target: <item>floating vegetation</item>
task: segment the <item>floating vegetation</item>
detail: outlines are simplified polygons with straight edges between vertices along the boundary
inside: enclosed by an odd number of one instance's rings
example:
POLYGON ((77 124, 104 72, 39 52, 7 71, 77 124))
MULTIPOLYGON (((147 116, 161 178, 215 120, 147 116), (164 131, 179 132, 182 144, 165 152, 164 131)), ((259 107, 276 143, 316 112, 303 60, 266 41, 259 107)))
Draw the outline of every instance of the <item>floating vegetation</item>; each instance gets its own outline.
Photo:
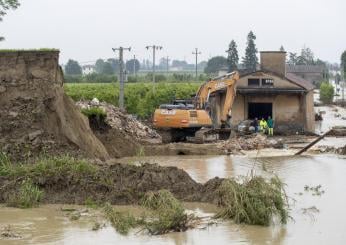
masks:
POLYGON ((218 218, 231 219, 238 223, 242 223, 254 225, 260 225, 267 226, 271 223, 274 216, 279 216, 281 223, 286 224, 288 217, 288 206, 287 197, 283 188, 283 184, 277 176, 267 181, 262 177, 256 176, 251 177, 244 177, 242 184, 233 179, 227 179, 223 181, 218 190, 218 196, 219 198, 218 203, 222 210, 214 217, 218 218))
POLYGON ((8 225, 4 227, 3 227, 0 233, 0 237, 2 238, 11 239, 17 239, 21 238, 21 235, 20 234, 15 232, 12 227, 13 226, 8 225))
POLYGON ((141 228, 141 231, 145 231, 152 235, 158 235, 173 232, 178 232, 185 231, 190 228, 195 227, 198 223, 199 219, 192 214, 186 214, 183 206, 168 190, 163 190, 156 192, 149 192, 142 198, 141 205, 149 211, 144 213, 143 213, 141 217, 137 218, 128 212, 120 212, 112 208, 110 204, 106 204, 104 209, 105 215, 117 232, 124 235, 128 234, 131 229, 137 228, 141 228))
POLYGON ((95 221, 92 227, 92 231, 97 231, 104 227, 106 225, 104 224, 99 223, 101 222, 95 221))
POLYGON ((183 206, 168 190, 162 190, 157 192, 148 192, 143 198, 141 204, 144 207, 152 211, 150 219, 145 223, 145 227, 151 235, 157 235, 167 233, 172 231, 177 232, 185 231, 189 228, 189 224, 191 220, 195 219, 195 215, 187 215, 183 206))
POLYGON ((118 232, 123 235, 127 235, 129 233, 130 229, 136 228, 141 223, 138 219, 128 212, 121 212, 114 210, 110 204, 106 204, 104 208, 104 212, 107 219, 115 229, 118 232))
POLYGON ((320 196, 326 192, 320 188, 322 188, 322 186, 320 185, 314 186, 310 186, 306 185, 305 184, 304 189, 307 192, 312 192, 312 195, 315 196, 320 196))
POLYGON ((315 207, 317 206, 312 206, 308 208, 302 208, 302 213, 305 215, 309 216, 312 221, 313 221, 317 220, 315 218, 315 214, 319 213, 321 211, 317 208, 315 207))

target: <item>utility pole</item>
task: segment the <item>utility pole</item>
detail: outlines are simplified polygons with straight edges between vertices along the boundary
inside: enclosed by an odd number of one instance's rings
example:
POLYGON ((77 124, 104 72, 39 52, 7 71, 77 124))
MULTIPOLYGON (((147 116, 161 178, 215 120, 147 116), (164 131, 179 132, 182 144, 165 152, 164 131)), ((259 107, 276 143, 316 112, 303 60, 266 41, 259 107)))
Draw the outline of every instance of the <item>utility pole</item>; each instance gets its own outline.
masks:
POLYGON ((124 49, 126 52, 126 50, 131 51, 131 47, 127 48, 121 47, 117 48, 112 48, 113 52, 119 51, 119 65, 120 69, 119 74, 120 87, 119 96, 119 105, 120 109, 124 109, 124 87, 125 79, 124 68, 123 53, 124 49))
POLYGON ((169 62, 170 60, 168 55, 166 58, 166 67, 167 75, 169 72, 169 62))
POLYGON ((136 75, 136 57, 134 54, 133 59, 133 73, 135 77, 136 75))
POLYGON ((196 79, 197 81, 198 73, 198 55, 199 55, 202 53, 198 51, 198 48, 195 48, 195 52, 191 53, 195 55, 195 63, 196 61, 195 66, 196 66, 195 68, 196 70, 195 69, 196 75, 196 79))
POLYGON ((152 72, 153 70, 153 82, 155 85, 155 60, 156 50, 162 50, 163 47, 161 46, 156 45, 152 45, 150 46, 146 46, 146 48, 148 51, 151 47, 153 50, 153 65, 152 70, 153 68, 152 72))

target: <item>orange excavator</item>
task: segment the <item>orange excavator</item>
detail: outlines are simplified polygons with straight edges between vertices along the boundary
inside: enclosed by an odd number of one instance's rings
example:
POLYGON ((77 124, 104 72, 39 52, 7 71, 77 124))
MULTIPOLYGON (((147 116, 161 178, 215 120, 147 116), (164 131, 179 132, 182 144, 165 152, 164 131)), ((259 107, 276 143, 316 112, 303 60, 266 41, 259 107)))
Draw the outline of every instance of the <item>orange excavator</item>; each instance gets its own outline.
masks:
POLYGON ((230 127, 231 111, 236 94, 236 83, 239 78, 239 72, 233 72, 228 74, 214 78, 202 84, 199 88, 194 98, 186 100, 176 100, 171 104, 166 104, 160 105, 159 109, 155 110, 153 122, 155 128, 159 129, 165 143, 183 141, 187 139, 191 139, 197 143, 201 143, 229 138, 231 131, 230 127), (211 97, 214 96, 218 93, 226 93, 226 94, 222 104, 214 105, 210 102, 211 97), (219 107, 221 111, 220 115, 212 119, 213 109, 215 106, 219 107))

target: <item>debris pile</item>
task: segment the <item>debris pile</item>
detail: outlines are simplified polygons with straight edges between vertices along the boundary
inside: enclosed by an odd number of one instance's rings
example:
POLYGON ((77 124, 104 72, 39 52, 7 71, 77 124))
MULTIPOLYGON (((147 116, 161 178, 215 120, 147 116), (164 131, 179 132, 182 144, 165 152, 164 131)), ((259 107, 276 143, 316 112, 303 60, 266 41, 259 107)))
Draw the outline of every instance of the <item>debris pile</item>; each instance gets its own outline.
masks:
POLYGON ((119 108, 105 102, 100 102, 95 98, 91 101, 80 101, 75 104, 82 109, 87 109, 91 108, 96 107, 100 108, 105 111, 107 115, 105 121, 111 128, 121 131, 130 136, 134 139, 141 142, 154 143, 161 143, 162 141, 161 137, 156 131, 145 125, 135 118, 134 116, 127 114, 119 108))
POLYGON ((227 152, 234 153, 238 152, 242 150, 253 150, 265 148, 272 148, 281 149, 283 148, 283 144, 282 140, 273 139, 269 139, 264 135, 260 134, 256 134, 256 135, 243 136, 239 137, 235 137, 228 140, 223 143, 222 148, 226 150, 227 152))

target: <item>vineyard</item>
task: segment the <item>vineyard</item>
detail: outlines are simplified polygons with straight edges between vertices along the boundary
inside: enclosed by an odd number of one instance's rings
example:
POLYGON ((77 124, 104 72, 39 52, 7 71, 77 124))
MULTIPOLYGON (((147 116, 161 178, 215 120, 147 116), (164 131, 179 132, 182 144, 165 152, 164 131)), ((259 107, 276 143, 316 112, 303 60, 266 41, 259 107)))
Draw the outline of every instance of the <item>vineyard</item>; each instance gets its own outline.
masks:
MULTIPOLYGON (((154 86, 152 83, 133 83, 125 85, 125 105, 128 113, 137 115, 142 118, 146 118, 150 117, 156 108, 163 103, 170 103, 173 99, 184 98, 189 98, 195 94, 200 84, 199 82, 179 83, 159 83, 154 86)), ((91 100, 94 98, 113 104, 116 106, 118 105, 119 91, 119 83, 66 83, 64 86, 65 92, 76 101, 83 100, 91 100)))

